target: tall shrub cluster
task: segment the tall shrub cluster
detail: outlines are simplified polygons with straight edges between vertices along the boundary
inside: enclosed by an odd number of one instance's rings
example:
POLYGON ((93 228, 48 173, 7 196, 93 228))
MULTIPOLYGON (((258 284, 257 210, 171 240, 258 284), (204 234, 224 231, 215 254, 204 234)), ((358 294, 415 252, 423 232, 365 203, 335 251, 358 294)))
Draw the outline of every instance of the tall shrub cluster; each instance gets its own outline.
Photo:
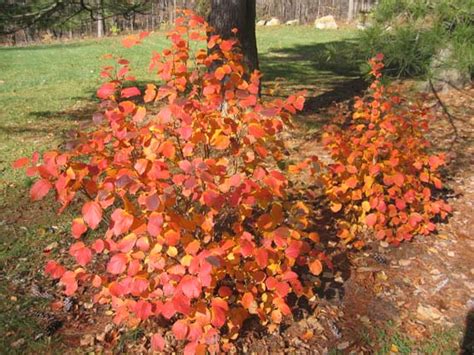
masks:
MULTIPOLYGON (((48 260, 45 272, 58 281, 67 296, 80 292, 91 296, 94 302, 112 311, 114 323, 136 327, 142 323, 153 323, 149 345, 152 350, 168 351, 166 334, 169 329, 183 347, 185 354, 231 351, 245 321, 252 317, 273 332, 292 312, 289 297, 314 297, 312 277, 320 275, 325 267, 331 266, 320 243, 318 234, 312 231, 312 210, 291 189, 287 176, 310 172, 323 182, 333 211, 340 214, 340 237, 347 242, 357 238, 364 225, 372 229, 376 237, 397 244, 418 234, 427 234, 435 230, 434 217, 446 217, 451 208, 433 197, 432 188, 442 188, 438 169, 445 163, 444 156, 427 154, 428 143, 424 137, 429 118, 423 108, 409 104, 381 84, 382 57, 378 56, 370 62, 375 79, 367 97, 356 101, 354 114, 340 127, 334 126, 327 131, 324 139, 334 162, 321 174, 316 156, 290 166, 288 172, 279 168, 287 157, 281 132, 290 124, 292 115, 304 107, 303 93, 264 102, 259 96, 260 72, 247 73, 236 39, 224 40, 213 33, 204 19, 185 10, 168 36, 172 46, 153 56, 149 68, 158 74, 161 81, 147 84, 142 90, 134 85, 127 59, 108 56, 114 62, 100 72, 105 81, 96 92, 102 103, 93 117, 94 127, 78 135, 68 151, 51 151, 15 161, 15 168, 26 167, 27 175, 39 177, 30 190, 32 200, 40 200, 53 191, 62 211, 73 204, 80 212, 71 224, 70 263, 48 260)), ((125 37, 123 44, 127 47, 139 44, 147 33, 125 37)))
MULTIPOLYGON (((27 175, 39 177, 31 189, 31 199, 40 200, 53 190, 63 210, 72 203, 79 204, 81 212, 72 222, 71 234, 75 241, 68 250, 76 265, 70 269, 52 259, 47 263, 46 272, 63 285, 66 295, 72 295, 80 289, 94 290, 94 303, 110 306, 114 313, 114 321, 134 327, 142 322, 160 319, 169 325, 176 339, 183 340, 185 353, 204 353, 231 349, 230 341, 237 337, 244 321, 252 315, 272 331, 292 312, 286 300, 289 294, 312 296, 313 285, 300 277, 301 271, 319 275, 323 269, 321 248, 315 247, 319 236, 306 231, 310 209, 301 201, 288 201, 288 180, 276 163, 285 158, 280 134, 295 113, 303 107, 304 99, 300 94, 263 103, 259 98, 259 72, 247 76, 235 39, 223 40, 217 35, 207 37, 211 31, 204 20, 190 12, 185 12, 185 16, 177 20, 177 27, 168 34, 172 46, 153 56, 150 68, 158 73, 162 83, 148 83, 144 92, 130 85, 129 61, 115 57, 116 64, 105 68, 101 75, 108 80, 98 89, 101 111, 94 115, 95 129, 80 134, 74 148, 66 152, 52 151, 15 162, 16 167, 27 166, 27 175)), ((164 332, 158 329, 150 339, 153 350, 165 350, 164 332)), ((127 47, 140 42, 143 36, 130 36, 123 41, 127 47)))

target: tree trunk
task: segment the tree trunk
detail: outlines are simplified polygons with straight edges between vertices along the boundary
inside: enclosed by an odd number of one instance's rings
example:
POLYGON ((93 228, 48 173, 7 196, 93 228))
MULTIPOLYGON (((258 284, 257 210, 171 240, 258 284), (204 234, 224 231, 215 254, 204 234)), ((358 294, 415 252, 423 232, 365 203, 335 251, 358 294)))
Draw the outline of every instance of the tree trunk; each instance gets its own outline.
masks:
POLYGON ((225 39, 233 37, 232 29, 237 27, 238 31, 237 36, 240 42, 240 46, 244 57, 244 63, 247 67, 248 71, 252 72, 259 67, 255 29, 256 7, 256 0, 211 0, 211 10, 209 18, 209 23, 214 29, 215 33, 225 39))
POLYGON ((103 0, 97 0, 97 37, 101 38, 102 37, 104 36, 105 30, 104 7, 103 9, 103 0))
POLYGON ((348 21, 352 21, 354 12, 354 0, 349 0, 348 11, 347 19, 348 21))

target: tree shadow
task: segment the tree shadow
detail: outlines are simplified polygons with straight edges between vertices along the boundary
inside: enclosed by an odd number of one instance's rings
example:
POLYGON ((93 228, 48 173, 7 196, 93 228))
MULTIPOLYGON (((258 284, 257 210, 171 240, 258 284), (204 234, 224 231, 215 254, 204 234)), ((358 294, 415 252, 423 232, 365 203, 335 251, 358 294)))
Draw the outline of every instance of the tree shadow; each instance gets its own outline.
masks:
POLYGON ((468 313, 466 317, 466 322, 464 335, 461 346, 460 353, 462 355, 467 355, 474 354, 474 308, 472 308, 468 313))
POLYGON ((264 87, 278 86, 282 88, 282 96, 285 96, 296 90, 308 90, 308 92, 303 115, 319 112, 335 103, 343 102, 361 94, 368 88, 368 83, 362 78, 361 69, 366 60, 356 39, 349 40, 310 44, 275 49, 271 49, 266 53, 261 55, 261 69, 263 73, 264 87))

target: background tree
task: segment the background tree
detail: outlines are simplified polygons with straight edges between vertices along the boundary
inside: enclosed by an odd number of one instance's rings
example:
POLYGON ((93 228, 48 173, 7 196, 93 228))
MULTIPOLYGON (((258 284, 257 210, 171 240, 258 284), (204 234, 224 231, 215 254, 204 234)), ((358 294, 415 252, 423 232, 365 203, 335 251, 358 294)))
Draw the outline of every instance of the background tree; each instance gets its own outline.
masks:
POLYGON ((255 29, 256 9, 256 0, 211 0, 211 8, 209 18, 210 25, 214 28, 215 32, 225 39, 233 37, 232 28, 238 28, 237 36, 239 40, 244 57, 244 62, 250 71, 259 68, 258 56, 255 29))

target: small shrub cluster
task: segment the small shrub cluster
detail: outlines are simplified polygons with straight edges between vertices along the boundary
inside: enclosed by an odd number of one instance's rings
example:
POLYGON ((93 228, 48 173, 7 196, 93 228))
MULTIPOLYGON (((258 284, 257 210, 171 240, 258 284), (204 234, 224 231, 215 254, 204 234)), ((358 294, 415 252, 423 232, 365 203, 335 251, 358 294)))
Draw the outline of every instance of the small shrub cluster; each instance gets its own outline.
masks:
POLYGON ((430 144, 425 137, 429 121, 427 110, 419 105, 412 104, 403 99, 398 92, 387 89, 381 82, 382 54, 369 61, 375 79, 372 83, 367 97, 356 99, 353 113, 342 126, 330 126, 324 134, 323 142, 329 151, 334 162, 328 166, 328 172, 324 178, 327 194, 330 200, 332 212, 340 212, 344 215, 339 225, 339 235, 345 242, 353 241, 365 225, 373 230, 377 239, 395 244, 412 239, 416 234, 426 235, 434 231, 436 227, 433 221, 435 217, 445 218, 451 209, 444 201, 435 199, 431 190, 443 188, 438 170, 446 163, 444 154, 431 155, 426 152, 430 144))
MULTIPOLYGON (((127 59, 110 57, 116 63, 104 68, 102 76, 108 80, 98 89, 101 111, 93 115, 94 129, 80 133, 72 148, 66 152, 52 151, 17 160, 15 167, 28 166, 27 175, 40 177, 31 188, 31 199, 40 200, 53 190, 63 210, 72 203, 79 204, 81 214, 72 221, 71 236, 77 240, 68 250, 76 265, 69 269, 55 259, 47 263, 46 272, 64 286, 66 295, 93 290, 95 304, 110 305, 114 313, 114 321, 135 327, 142 322, 153 320, 168 323, 176 339, 183 342, 185 353, 203 353, 230 349, 246 318, 255 317, 272 331, 292 312, 286 301, 289 294, 312 296, 313 283, 303 282, 297 271, 317 275, 322 272, 324 255, 318 246, 318 234, 307 232, 310 210, 302 201, 288 200, 288 180, 277 164, 284 158, 284 145, 279 136, 295 112, 302 109, 305 100, 301 94, 263 103, 258 96, 260 75, 257 71, 247 76, 235 39, 223 40, 218 36, 207 37, 211 30, 202 18, 186 11, 168 35, 172 45, 160 54, 154 53, 150 68, 158 73, 162 83, 148 83, 144 92, 130 84, 132 77, 127 59)), ((164 329, 159 329, 151 338, 151 349, 165 350, 164 329)), ((129 36, 123 42, 128 48, 143 40, 144 34, 129 36)))

